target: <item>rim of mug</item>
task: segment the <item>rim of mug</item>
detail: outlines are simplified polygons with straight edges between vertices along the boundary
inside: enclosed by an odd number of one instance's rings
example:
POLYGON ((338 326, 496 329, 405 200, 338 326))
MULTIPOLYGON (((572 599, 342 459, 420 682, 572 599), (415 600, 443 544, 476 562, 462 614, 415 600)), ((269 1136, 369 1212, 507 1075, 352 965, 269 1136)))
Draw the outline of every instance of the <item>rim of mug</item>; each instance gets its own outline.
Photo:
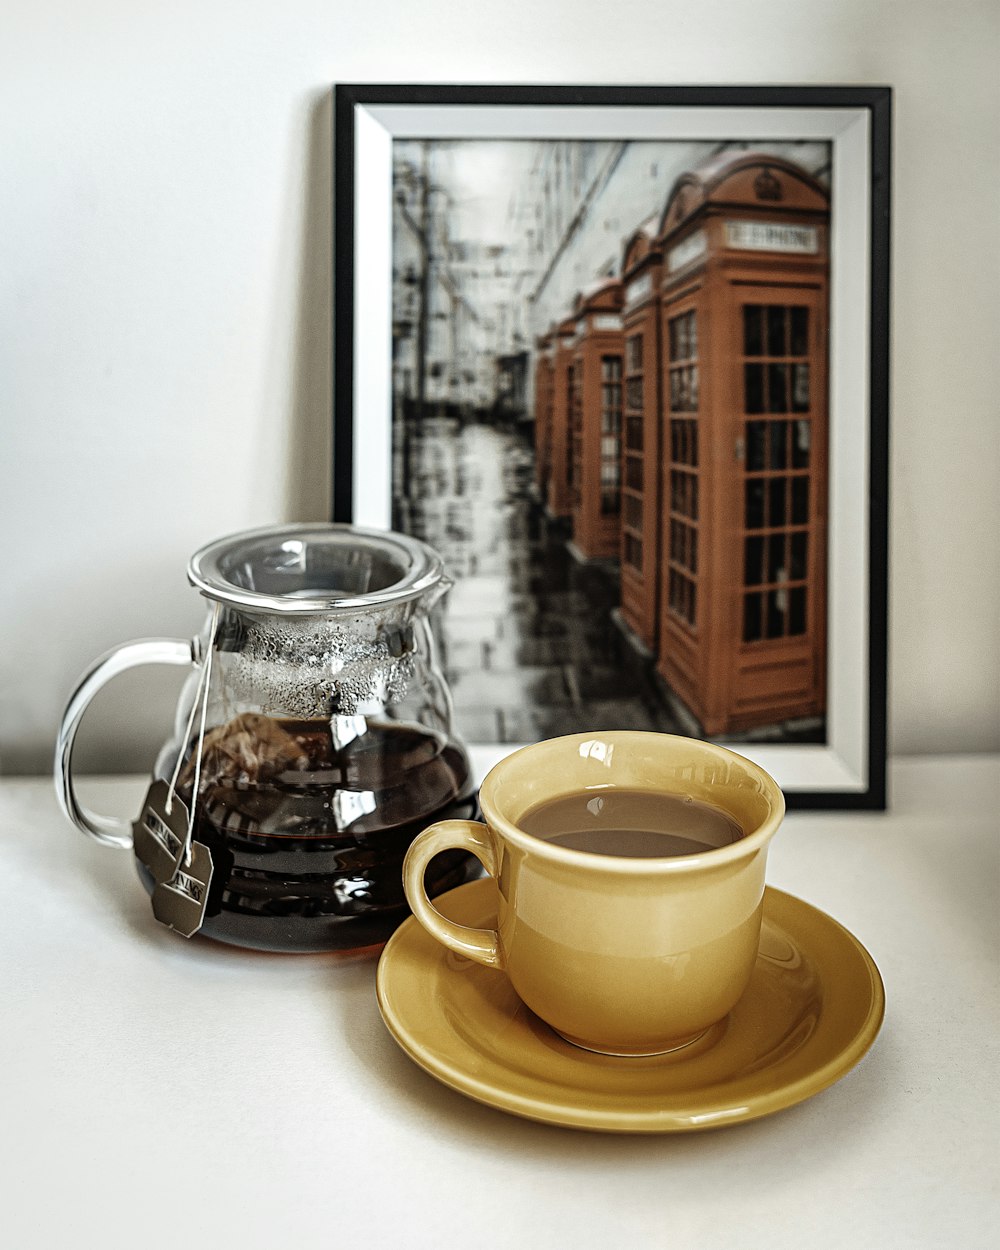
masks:
POLYGON ((243 609, 294 615, 324 615, 350 612, 404 601, 418 597, 446 578, 443 563, 439 554, 426 543, 396 531, 371 529, 346 523, 315 522, 273 525, 240 531, 216 539, 198 549, 188 561, 187 574, 190 583, 209 599, 243 609), (222 572, 220 561, 241 543, 252 543, 271 538, 292 542, 311 534, 319 537, 324 534, 349 536, 370 541, 383 549, 392 548, 406 561, 403 575, 390 585, 364 595, 296 598, 250 590, 237 585, 222 572))
POLYGON ((783 820, 786 810, 784 796, 776 781, 759 765, 739 753, 705 740, 645 730, 587 731, 543 740, 519 748, 493 766, 481 784, 479 798, 483 819, 489 827, 498 829, 505 838, 522 849, 563 864, 632 875, 685 873, 740 860, 765 847, 783 820), (580 743, 603 739, 617 742, 630 740, 667 745, 680 744, 696 747, 706 755, 738 763, 757 777, 770 801, 771 812, 753 831, 726 845, 687 855, 640 858, 597 854, 561 846, 526 832, 498 811, 494 796, 498 776, 512 760, 532 752, 545 745, 580 743))

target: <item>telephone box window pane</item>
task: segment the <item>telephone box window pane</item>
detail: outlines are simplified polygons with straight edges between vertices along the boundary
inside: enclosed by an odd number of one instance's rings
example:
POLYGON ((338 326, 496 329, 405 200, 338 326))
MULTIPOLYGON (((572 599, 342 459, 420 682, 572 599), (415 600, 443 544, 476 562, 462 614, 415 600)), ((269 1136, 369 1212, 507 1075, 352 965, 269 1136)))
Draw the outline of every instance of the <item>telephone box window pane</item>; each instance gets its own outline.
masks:
POLYGON ((788 396, 788 366, 783 364, 773 364, 768 365, 768 401, 767 410, 772 413, 783 413, 789 411, 788 396))
POLYGON ((785 534, 771 534, 767 541, 768 556, 767 561, 767 574, 766 581, 771 582, 778 582, 786 580, 785 559, 785 534))
POLYGON ((698 565, 698 553, 697 549, 698 543, 698 534, 697 530, 691 529, 689 532, 689 558, 688 563, 692 573, 696 573, 698 565))
POLYGON ((671 369, 670 376, 670 406, 671 410, 675 411, 679 410, 680 404, 680 380, 677 371, 671 369))
POLYGON ((764 527, 765 485, 764 480, 759 478, 752 478, 747 480, 746 485, 745 502, 746 522, 745 529, 758 529, 764 527))
POLYGON ((766 314, 767 355, 774 357, 787 355, 786 320, 786 309, 782 306, 767 306, 766 314))
POLYGON ((807 524, 809 517, 809 481, 807 477, 801 476, 792 478, 792 497, 791 520, 792 524, 807 524))
POLYGON ((671 319, 669 323, 669 358, 671 362, 683 361, 695 358, 697 354, 697 338, 696 319, 694 309, 671 319))
POLYGON ((792 366, 792 412, 809 412, 809 365, 805 363, 797 363, 792 366))
POLYGON ((791 347, 790 354, 794 356, 805 356, 808 351, 808 308, 799 306, 795 306, 790 308, 791 320, 791 347))
POLYGON ((746 305, 743 310, 744 314, 744 356, 763 356, 762 307, 758 305, 746 305))
POLYGON ((790 592, 788 633, 792 635, 798 635, 806 633, 806 587, 793 587, 790 592))
POLYGON ((637 570, 641 572, 642 564, 642 542, 630 534, 626 534, 625 539, 625 551, 626 563, 637 570))
POLYGON ((766 423, 761 421, 751 421, 746 424, 747 435, 746 442, 746 466, 748 471, 762 471, 765 467, 766 423))
POLYGON ((693 467, 697 467, 697 434, 696 423, 692 420, 675 419, 671 421, 671 437, 672 459, 677 464, 689 465, 693 467))
POLYGON ((782 637, 784 633, 784 603, 786 592, 779 590, 771 590, 766 597, 766 608, 765 637, 770 638, 782 637))
POLYGON ((787 445, 788 421, 775 421, 770 423, 770 468, 776 470, 784 470, 787 466, 787 445))
POLYGON ((689 398, 688 375, 686 369, 681 368, 677 370, 678 384, 679 386, 677 407, 679 411, 689 411, 689 398))
POLYGON ((764 366, 760 364, 746 364, 744 368, 745 382, 745 411, 750 414, 762 413, 764 409, 764 366))
POLYGON ((624 501, 624 516, 625 524, 633 529, 642 530, 642 507, 641 500, 633 495, 626 495, 624 501))
POLYGON ((640 376, 629 377, 626 383, 626 390, 627 404, 628 408, 634 411, 641 411, 643 407, 643 378, 640 376))
POLYGON ((762 636, 761 619, 761 601, 762 597, 760 593, 752 593, 744 596, 744 622, 743 635, 744 641, 751 642, 759 640, 762 636))
POLYGON ((804 580, 807 574, 808 536, 807 531, 798 531, 791 534, 791 565, 790 576, 792 580, 804 580))
POLYGON ((805 469, 810 465, 811 423, 807 420, 798 420, 794 423, 792 445, 792 467, 796 469, 805 469))
POLYGON ((771 478, 769 489, 768 524, 772 527, 784 526, 786 522, 786 481, 782 478, 771 478))
POLYGON ((625 445, 629 450, 642 451, 643 447, 643 418, 629 416, 626 420, 625 433, 625 445))
POLYGON ((759 585, 764 581, 763 568, 764 540, 759 536, 750 536, 745 539, 745 565, 744 584, 748 586, 759 585))
POLYGON ((696 411, 698 399, 698 378, 696 366, 687 366, 683 371, 684 379, 682 389, 683 409, 690 412, 696 411))

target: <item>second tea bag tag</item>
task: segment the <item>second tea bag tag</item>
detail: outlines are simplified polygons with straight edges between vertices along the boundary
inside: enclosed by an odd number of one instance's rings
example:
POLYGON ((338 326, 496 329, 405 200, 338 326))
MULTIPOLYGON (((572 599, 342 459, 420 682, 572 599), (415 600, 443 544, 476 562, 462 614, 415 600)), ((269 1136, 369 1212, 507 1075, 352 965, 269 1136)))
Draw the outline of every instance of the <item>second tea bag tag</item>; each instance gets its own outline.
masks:
POLYGON ((191 937, 199 930, 204 920, 214 866, 211 850, 201 842, 194 840, 190 843, 188 859, 182 856, 168 879, 158 881, 152 893, 152 908, 156 920, 186 937, 191 937))
POLYGON ((156 780, 149 787, 139 817, 133 824, 133 848, 136 857, 157 883, 167 880, 171 877, 187 837, 190 815, 186 805, 164 780, 156 780))
MULTIPOLYGON (((185 937, 191 937, 202 927, 207 908, 214 866, 212 854, 206 845, 194 838, 194 815, 177 796, 176 787, 184 753, 178 753, 173 775, 169 783, 153 783, 136 830, 143 844, 143 852, 136 855, 148 854, 156 869, 149 867, 155 882, 151 900, 155 919, 185 937), (162 851, 169 847, 175 848, 168 861, 163 860, 162 851)), ((195 751, 191 801, 196 806, 198 802, 213 654, 220 618, 220 605, 215 603, 204 662, 184 733, 184 742, 189 741, 196 714, 200 704, 200 723, 195 751)))

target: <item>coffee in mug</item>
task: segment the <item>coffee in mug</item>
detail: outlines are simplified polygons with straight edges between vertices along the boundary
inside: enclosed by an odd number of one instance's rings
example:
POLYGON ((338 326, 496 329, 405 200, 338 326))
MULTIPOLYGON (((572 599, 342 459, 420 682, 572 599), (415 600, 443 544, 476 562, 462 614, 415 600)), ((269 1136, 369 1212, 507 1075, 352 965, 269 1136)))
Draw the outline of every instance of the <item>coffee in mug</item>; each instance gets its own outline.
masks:
POLYGON ((767 849, 785 811, 778 785, 752 761, 714 744, 662 734, 623 731, 572 735, 523 747, 497 764, 480 787, 480 804, 485 823, 446 819, 421 832, 405 857, 403 873, 407 900, 420 923, 452 951, 505 972, 524 1003, 565 1039, 586 1049, 625 1057, 658 1054, 689 1046, 725 1017, 746 989, 757 957, 763 906, 767 849), (496 882, 498 929, 474 929, 446 919, 434 907, 424 888, 424 871, 434 855, 451 848, 475 853, 496 882))
POLYGON ((521 827, 525 832, 554 844, 596 854, 634 858, 659 858, 699 853, 730 844, 743 836, 743 831, 736 821, 720 808, 688 797, 622 789, 593 794, 586 791, 545 802, 522 818, 521 827))

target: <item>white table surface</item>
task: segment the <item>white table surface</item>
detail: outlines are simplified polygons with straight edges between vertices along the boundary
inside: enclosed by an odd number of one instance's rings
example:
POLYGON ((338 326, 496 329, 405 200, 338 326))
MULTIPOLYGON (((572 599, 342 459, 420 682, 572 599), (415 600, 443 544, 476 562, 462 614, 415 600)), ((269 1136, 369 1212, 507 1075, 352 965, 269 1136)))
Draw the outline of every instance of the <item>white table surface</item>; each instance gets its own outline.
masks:
MULTIPOLYGON (((833 914, 868 946, 888 989, 886 1021, 872 1052, 843 1080, 804 1104, 751 1124, 701 1134, 655 1137, 610 1136, 542 1126, 475 1104, 424 1075, 396 1046, 381 1023, 373 992, 374 963, 336 965, 326 956, 259 956, 198 939, 188 943, 155 924, 127 853, 102 848, 65 825, 46 780, 14 779, 0 782, 0 834, 3 1027, 0 1031, 0 1241, 8 1247, 216 1247, 446 1248, 791 1247, 994 1247, 1000 1225, 998 1081, 998 927, 1000 763, 992 758, 899 760, 891 771, 891 815, 797 814, 788 819, 772 847, 768 880, 833 914)), ((84 797, 98 810, 135 814, 145 783, 133 778, 85 782, 84 797)))

